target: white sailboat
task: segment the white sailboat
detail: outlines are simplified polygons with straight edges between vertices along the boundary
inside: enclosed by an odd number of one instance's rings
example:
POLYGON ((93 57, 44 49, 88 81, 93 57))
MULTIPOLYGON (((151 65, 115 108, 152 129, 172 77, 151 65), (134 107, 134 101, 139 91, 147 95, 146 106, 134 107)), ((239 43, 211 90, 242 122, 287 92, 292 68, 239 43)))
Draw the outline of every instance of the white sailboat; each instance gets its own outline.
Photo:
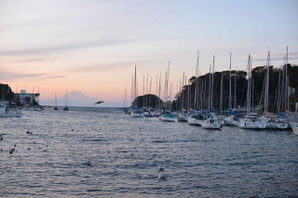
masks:
POLYGON ((207 129, 221 129, 222 126, 218 119, 215 117, 212 116, 208 118, 209 119, 204 120, 202 124, 202 128, 207 129))
POLYGON ((203 114, 199 113, 194 113, 188 117, 188 121, 187 119, 189 125, 200 126, 202 126, 204 119, 205 121, 205 116, 203 114))
POLYGON ((186 113, 184 112, 179 112, 177 118, 178 116, 178 122, 188 122, 188 117, 186 113))
POLYGON ((133 106, 133 101, 137 102, 136 101, 137 93, 136 85, 137 87, 136 78, 136 74, 137 76, 136 69, 136 64, 135 67, 135 74, 133 79, 132 94, 133 99, 132 102, 132 107, 131 111, 130 116, 136 118, 142 118, 144 115, 143 111, 137 108, 137 106, 133 106))
POLYGON ((0 117, 21 117, 23 114, 21 112, 14 108, 9 108, 9 106, 5 104, 0 104, 0 117))
POLYGON ((175 116, 170 113, 165 113, 167 114, 162 115, 160 118, 161 121, 166 122, 176 122, 177 120, 175 116))
POLYGON ((58 110, 57 103, 57 95, 55 91, 55 105, 54 110, 58 110))
POLYGON ((277 118, 270 117, 269 112, 268 105, 269 107, 269 81, 270 75, 269 71, 270 63, 270 52, 268 52, 267 59, 266 67, 265 82, 265 89, 264 106, 264 110, 265 114, 259 119, 266 123, 266 127, 267 129, 276 130, 281 130, 288 129, 288 124, 284 122, 277 118))
POLYGON ((261 121, 257 120, 255 115, 250 115, 251 109, 251 75, 252 59, 250 55, 249 55, 248 59, 247 72, 248 82, 247 93, 247 97, 246 101, 247 105, 247 114, 245 118, 241 119, 240 119, 238 127, 244 129, 263 129, 266 127, 266 123, 261 121))
POLYGON ((66 89, 65 102, 65 108, 64 106, 63 110, 68 111, 69 109, 67 105, 67 89, 66 89))
POLYGON ((229 116, 224 119, 226 127, 227 126, 238 126, 239 122, 239 119, 235 116, 237 115, 231 115, 229 116))
MULTIPOLYGON (((229 75, 229 112, 231 111, 232 111, 232 84, 231 73, 232 57, 232 53, 230 53, 230 61, 229 70, 230 74, 229 75)), ((237 115, 233 115, 232 112, 231 113, 230 116, 224 118, 225 125, 228 126, 238 126, 239 122, 239 119, 235 116, 237 115)), ((236 92, 236 88, 235 88, 234 92, 236 92)), ((235 75, 235 80, 236 78, 236 73, 235 75)), ((234 99, 236 102, 236 97, 234 99)), ((235 85, 236 87, 236 82, 235 81, 235 85)))

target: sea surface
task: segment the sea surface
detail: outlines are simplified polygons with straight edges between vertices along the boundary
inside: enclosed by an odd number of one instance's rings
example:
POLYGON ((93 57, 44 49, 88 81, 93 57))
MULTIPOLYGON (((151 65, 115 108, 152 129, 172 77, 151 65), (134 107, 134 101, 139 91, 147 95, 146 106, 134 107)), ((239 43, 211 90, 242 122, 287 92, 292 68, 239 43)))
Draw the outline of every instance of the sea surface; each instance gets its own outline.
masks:
POLYGON ((298 138, 290 131, 261 131, 245 130, 232 127, 225 127, 220 131, 205 130, 199 127, 190 126, 186 123, 166 123, 154 118, 132 118, 122 113, 121 109, 113 108, 70 108, 70 111, 54 111, 50 107, 41 112, 35 112, 25 111, 22 118, 0 118, 0 128, 3 139, 0 143, 0 196, 5 197, 213 197, 298 197, 298 138), (160 166, 165 171, 157 171, 160 166), (15 152, 8 153, 15 147, 15 152), (159 179, 160 174, 166 179, 159 179))

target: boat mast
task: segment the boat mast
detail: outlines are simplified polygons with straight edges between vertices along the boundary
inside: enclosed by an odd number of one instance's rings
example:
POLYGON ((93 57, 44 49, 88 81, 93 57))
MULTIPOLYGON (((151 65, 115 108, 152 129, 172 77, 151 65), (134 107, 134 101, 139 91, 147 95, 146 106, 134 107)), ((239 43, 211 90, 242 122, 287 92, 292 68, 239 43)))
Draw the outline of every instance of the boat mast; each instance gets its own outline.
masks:
POLYGON ((208 85, 208 111, 210 111, 211 105, 211 63, 209 67, 209 71, 208 82, 209 80, 208 85))
POLYGON ((182 84, 182 88, 181 89, 182 93, 181 106, 181 110, 183 110, 184 104, 184 91, 183 90, 184 86, 184 82, 185 74, 183 71, 182 84))
POLYGON ((234 107, 236 110, 237 106, 237 94, 236 96, 237 92, 237 88, 236 90, 237 86, 237 83, 236 85, 237 81, 237 66, 235 66, 235 70, 234 81, 234 107))
POLYGON ((232 53, 230 53, 230 61, 229 70, 230 74, 229 79, 229 110, 231 110, 232 106, 232 85, 231 80, 232 82, 231 75, 231 67, 232 53))
POLYGON ((66 89, 65 102, 65 106, 67 106, 67 87, 66 89))
POLYGON ((197 80, 198 74, 199 60, 199 50, 197 53, 197 60, 196 67, 195 82, 195 86, 194 101, 194 109, 197 109, 198 107, 198 101, 197 96, 198 98, 197 87, 197 80))
POLYGON ((264 105, 264 112, 266 113, 268 112, 269 98, 269 73, 270 57, 270 53, 269 51, 267 56, 266 71, 267 69, 266 74, 266 79, 265 90, 264 105))
POLYGON ((220 111, 224 110, 222 108, 223 94, 223 73, 222 71, 221 78, 221 85, 220 98, 220 111))
POLYGON ((158 98, 159 109, 160 111, 161 105, 160 103, 161 99, 160 101, 161 93, 161 73, 160 71, 159 82, 159 90, 158 94, 159 100, 158 98))
POLYGON ((288 112, 289 110, 289 99, 288 95, 289 83, 288 68, 288 45, 286 48, 286 66, 285 70, 286 76, 285 74, 286 83, 285 81, 286 86, 285 91, 286 91, 285 98, 285 112, 288 112))
POLYGON ((55 107, 57 107, 57 95, 55 90, 55 107))
POLYGON ((214 82, 214 77, 215 63, 215 55, 213 56, 213 60, 212 75, 211 90, 211 111, 213 108, 213 96, 214 82))
POLYGON ((148 92, 148 70, 147 72, 146 85, 146 91, 145 104, 145 108, 147 108, 148 104, 148 100, 147 96, 148 92))
POLYGON ((126 105, 126 97, 127 87, 125 87, 124 101, 124 105, 123 103, 125 109, 126 105))
POLYGON ((247 114, 249 114, 251 110, 251 55, 248 56, 247 72, 248 81, 246 82, 248 82, 247 91, 247 114))
POLYGON ((137 94, 136 88, 137 84, 136 83, 137 74, 136 73, 136 63, 135 66, 135 71, 134 84, 134 101, 137 102, 135 101, 136 97, 136 92, 137 94))

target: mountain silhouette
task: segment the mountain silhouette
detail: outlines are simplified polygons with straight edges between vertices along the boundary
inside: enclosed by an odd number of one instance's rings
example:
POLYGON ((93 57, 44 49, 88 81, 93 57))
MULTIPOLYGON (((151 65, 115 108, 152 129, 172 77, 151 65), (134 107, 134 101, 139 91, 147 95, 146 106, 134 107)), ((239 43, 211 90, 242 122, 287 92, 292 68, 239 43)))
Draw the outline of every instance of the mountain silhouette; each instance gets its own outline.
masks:
MULTIPOLYGON (((89 97, 78 91, 75 90, 70 92, 67 95, 67 106, 93 106, 96 101, 95 99, 89 97)), ((51 99, 40 100, 40 104, 43 105, 50 105, 54 106, 55 104, 55 98, 51 99)), ((60 106, 64 106, 65 104, 65 95, 64 95, 57 98, 57 105, 60 106)))

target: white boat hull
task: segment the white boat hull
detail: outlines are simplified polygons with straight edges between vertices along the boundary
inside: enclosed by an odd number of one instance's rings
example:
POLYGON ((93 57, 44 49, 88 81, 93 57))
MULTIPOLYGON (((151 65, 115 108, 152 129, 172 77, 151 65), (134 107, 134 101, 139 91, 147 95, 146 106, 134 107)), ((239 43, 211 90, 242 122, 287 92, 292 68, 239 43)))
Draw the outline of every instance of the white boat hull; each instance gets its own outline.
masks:
POLYGON ((189 125, 200 126, 202 126, 203 120, 199 120, 194 118, 189 117, 188 120, 187 119, 189 125))
POLYGON ((229 116, 231 117, 226 117, 225 120, 225 125, 228 126, 238 126, 239 122, 238 121, 234 119, 234 117, 229 116))
POLYGON ((246 120, 240 120, 239 124, 239 128, 246 129, 255 129, 253 130, 260 129, 265 129, 267 125, 265 122, 254 121, 248 120, 244 119, 246 120))
POLYGON ((294 134, 298 136, 298 123, 296 122, 291 122, 290 124, 292 131, 293 129, 294 134))
POLYGON ((295 135, 298 136, 298 127, 292 127, 292 129, 295 135))
POLYGON ((283 130, 288 129, 288 124, 283 122, 267 122, 266 125, 267 125, 266 128, 274 130, 283 130))
POLYGON ((179 113, 178 118, 178 122, 188 122, 188 117, 185 115, 180 115, 179 113))
POLYGON ((160 117, 160 120, 164 122, 176 122, 176 118, 162 117, 160 117))
POLYGON ((5 114, 1 113, 0 116, 0 117, 4 118, 5 117, 20 117, 24 114, 20 113, 3 113, 5 114))
POLYGON ((137 113, 131 112, 130 116, 135 118, 139 118, 143 117, 143 114, 141 113, 137 113))
POLYGON ((202 127, 202 128, 207 129, 219 129, 221 128, 221 124, 218 120, 210 119, 210 118, 208 119, 204 121, 203 120, 202 127))

